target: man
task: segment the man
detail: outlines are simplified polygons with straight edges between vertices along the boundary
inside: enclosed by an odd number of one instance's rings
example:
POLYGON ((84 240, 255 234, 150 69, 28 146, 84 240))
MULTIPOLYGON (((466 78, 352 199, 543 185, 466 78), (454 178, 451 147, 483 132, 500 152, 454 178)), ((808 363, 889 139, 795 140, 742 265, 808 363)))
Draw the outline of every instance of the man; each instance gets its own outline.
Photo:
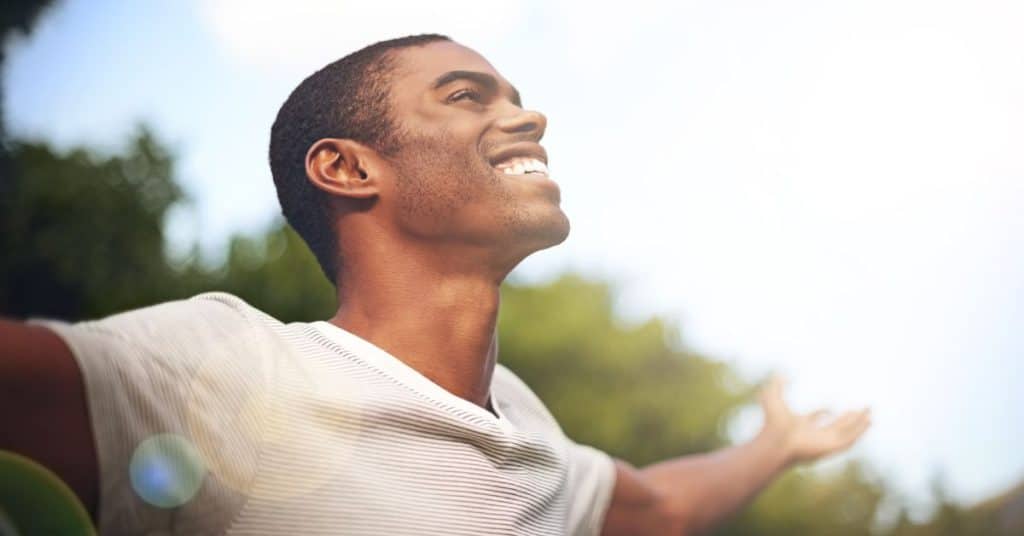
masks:
POLYGON ((784 403, 776 381, 761 394, 766 422, 754 441, 710 454, 678 458, 639 469, 565 437, 542 403, 513 373, 496 362, 499 285, 528 254, 562 243, 570 230, 557 187, 547 174, 547 155, 539 143, 547 126, 543 114, 523 108, 517 91, 481 55, 440 35, 421 35, 377 43, 330 64, 300 83, 282 106, 271 132, 270 161, 283 213, 308 244, 337 290, 339 309, 329 321, 283 324, 229 294, 211 293, 78 324, 44 321, 0 324, 3 347, 0 406, 6 429, 19 431, 0 447, 29 455, 61 476, 92 511, 102 532, 201 534, 689 534, 703 531, 737 509, 787 467, 840 451, 852 444, 868 426, 867 411, 843 414, 825 425, 820 414, 794 415, 784 403))

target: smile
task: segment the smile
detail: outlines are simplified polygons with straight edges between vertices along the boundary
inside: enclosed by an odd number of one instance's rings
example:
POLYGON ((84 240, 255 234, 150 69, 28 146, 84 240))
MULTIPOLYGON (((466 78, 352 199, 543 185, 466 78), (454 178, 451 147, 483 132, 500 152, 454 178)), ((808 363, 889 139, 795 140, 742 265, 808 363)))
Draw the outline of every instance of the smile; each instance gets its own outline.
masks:
POLYGON ((514 157, 498 163, 493 167, 507 175, 515 175, 538 174, 548 175, 548 169, 545 163, 539 159, 526 157, 514 157))

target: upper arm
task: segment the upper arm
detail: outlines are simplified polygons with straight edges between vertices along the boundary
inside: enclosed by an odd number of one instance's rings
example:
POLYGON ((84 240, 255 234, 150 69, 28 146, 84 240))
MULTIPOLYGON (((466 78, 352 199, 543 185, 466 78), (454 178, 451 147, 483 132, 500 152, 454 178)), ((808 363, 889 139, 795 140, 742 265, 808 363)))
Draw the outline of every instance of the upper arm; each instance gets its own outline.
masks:
POLYGON ((49 328, 0 318, 0 423, 0 448, 27 456, 55 473, 75 492, 95 520, 98 492, 98 464, 95 444, 89 418, 82 373, 70 350, 61 338, 49 328))
POLYGON ((136 534, 167 531, 220 533, 240 509, 257 467, 265 413, 251 410, 267 402, 274 363, 282 358, 282 350, 262 325, 258 325, 236 307, 206 296, 191 299, 166 302, 94 320, 72 323, 46 319, 30 319, 28 328, 47 335, 51 345, 60 345, 62 352, 33 369, 23 363, 31 360, 18 351, 16 370, 24 377, 41 375, 51 380, 37 397, 36 404, 63 408, 64 414, 55 417, 33 409, 33 416, 17 416, 17 431, 34 423, 54 432, 48 438, 34 433, 35 444, 16 450, 53 448, 58 466, 39 460, 63 477, 76 492, 85 487, 73 485, 74 473, 63 468, 82 469, 87 451, 96 523, 101 533, 136 534), (178 480, 140 480, 148 458, 137 457, 165 441, 179 443, 199 465, 189 465, 189 494, 184 503, 171 508, 160 507, 178 480), (70 426, 54 423, 72 418, 66 414, 74 403, 80 419, 70 426), (81 424, 91 435, 72 437, 68 429, 81 424), (216 473, 219 478, 191 477, 216 473), (62 374, 74 379, 56 381, 62 374))
POLYGON ((632 535, 667 535, 683 533, 678 516, 674 516, 658 493, 642 476, 641 472, 625 461, 615 459, 616 476, 615 483, 602 531, 602 536, 632 535))

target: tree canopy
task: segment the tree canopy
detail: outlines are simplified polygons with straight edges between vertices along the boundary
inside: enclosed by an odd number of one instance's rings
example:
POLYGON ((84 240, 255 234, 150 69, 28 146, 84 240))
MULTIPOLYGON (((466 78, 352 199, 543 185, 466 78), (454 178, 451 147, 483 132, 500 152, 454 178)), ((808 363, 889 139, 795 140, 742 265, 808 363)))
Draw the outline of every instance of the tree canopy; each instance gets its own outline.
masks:
MULTIPOLYGON (((212 264, 194 256, 184 262, 169 257, 163 225, 171 208, 189 201, 175 179, 174 157, 147 128, 140 128, 121 154, 101 155, 84 147, 61 153, 43 143, 17 142, 10 145, 16 173, 3 179, 0 244, 8 254, 0 257, 0 314, 17 317, 48 316, 73 320, 97 317, 209 290, 229 291, 284 322, 328 318, 336 307, 334 290, 299 237, 280 220, 263 232, 231 237, 225 260, 212 264)), ((499 318, 499 361, 517 373, 543 399, 569 436, 640 466, 670 457, 715 449, 731 442, 726 431, 732 418, 749 403, 756 386, 725 363, 685 347, 672 319, 652 317, 641 322, 626 323, 614 308, 614 287, 569 272, 545 285, 531 286, 506 282, 502 288, 502 306, 499 318)), ((1017 534, 1020 526, 996 525, 1003 502, 973 510, 954 504, 937 489, 938 510, 930 521, 913 523, 905 513, 879 520, 883 502, 896 496, 885 480, 855 461, 834 472, 797 469, 784 475, 743 512, 717 530, 717 534, 886 534, 917 536, 941 534, 1017 534)))

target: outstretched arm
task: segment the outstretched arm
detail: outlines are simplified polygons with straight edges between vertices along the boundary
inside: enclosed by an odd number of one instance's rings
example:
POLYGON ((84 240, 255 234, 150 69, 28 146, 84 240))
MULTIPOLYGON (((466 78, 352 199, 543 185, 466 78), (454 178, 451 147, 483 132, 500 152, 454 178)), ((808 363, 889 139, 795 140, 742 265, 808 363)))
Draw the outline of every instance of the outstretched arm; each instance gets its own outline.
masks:
POLYGON ((98 492, 98 465, 81 372, 70 350, 59 336, 48 328, 26 324, 19 321, 0 318, 0 446, 0 450, 9 450, 27 457, 54 472, 75 492, 95 520, 98 492))
POLYGON ((617 461, 617 481, 602 534, 693 534, 705 531, 737 510, 782 472, 793 465, 811 461, 845 450, 859 438, 870 424, 869 411, 847 412, 829 421, 827 412, 819 411, 804 415, 794 414, 783 400, 781 382, 775 378, 761 392, 761 405, 765 414, 765 423, 756 438, 747 443, 706 454, 680 457, 637 469, 625 462, 617 461))

